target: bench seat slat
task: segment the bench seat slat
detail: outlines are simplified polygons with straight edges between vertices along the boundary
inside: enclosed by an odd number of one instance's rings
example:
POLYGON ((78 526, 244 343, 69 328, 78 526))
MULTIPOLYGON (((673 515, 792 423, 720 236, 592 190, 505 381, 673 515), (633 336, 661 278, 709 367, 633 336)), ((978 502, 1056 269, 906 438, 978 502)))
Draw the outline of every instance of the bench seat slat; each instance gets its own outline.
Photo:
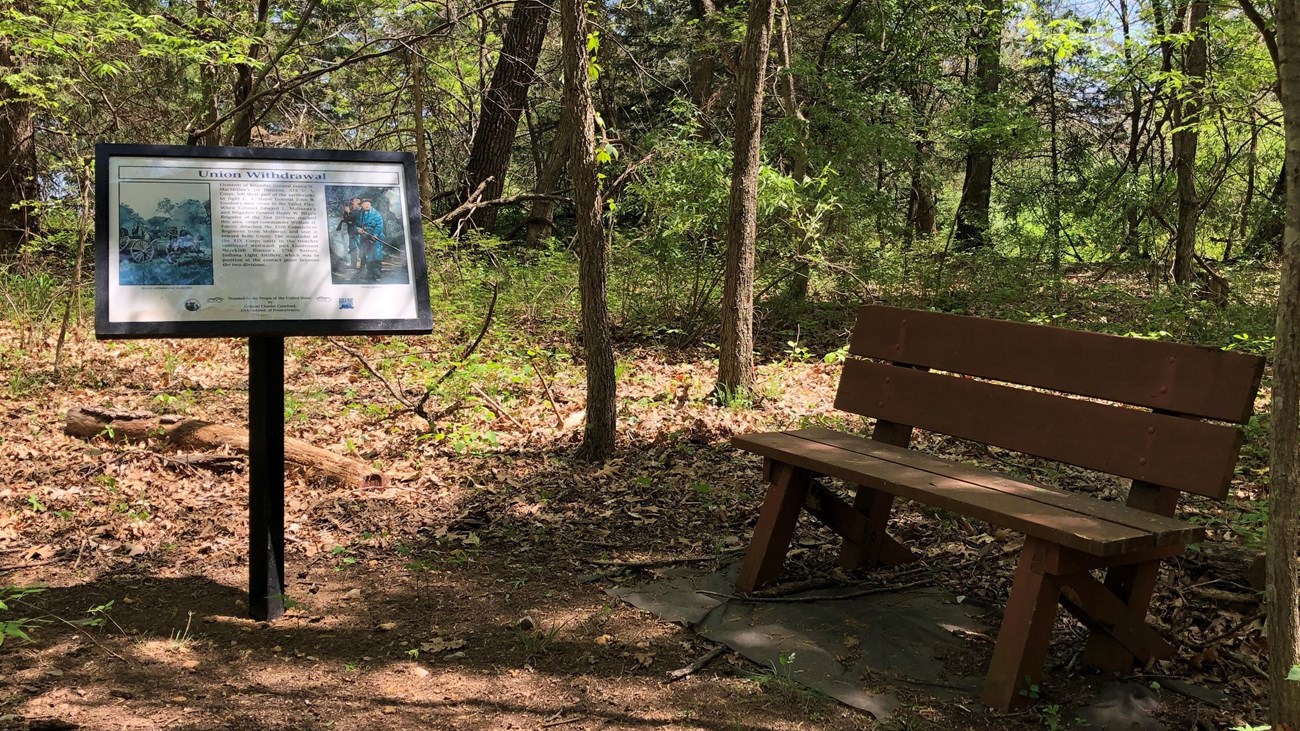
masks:
POLYGON ((1191 543, 1201 540, 1204 529, 1181 520, 1130 508, 1120 503, 1106 501, 1013 478, 977 467, 823 428, 811 428, 785 433, 946 477, 971 482, 996 491, 1003 492, 1155 534, 1158 546, 1191 543))
POLYGON ((1212 419, 1242 423, 1250 418, 1264 363, 1261 357, 1183 344, 1121 337, 1112 335, 940 313, 871 305, 860 309, 849 350, 853 355, 992 379, 1212 419))
MULTIPOLYGON (((1171 536, 1110 521, 1096 515, 1069 509, 965 480, 894 462, 786 432, 742 435, 733 440, 734 445, 763 456, 812 471, 889 492, 904 498, 947 509, 1096 556, 1112 556, 1154 548, 1168 542, 1171 536)), ((1170 534, 1191 537, 1199 529, 1176 520, 1178 527, 1170 534)), ((1024 491, 1048 489, 1024 483, 1024 491)))
POLYGON ((837 409, 972 440, 1123 477, 1135 479, 1219 499, 1226 497, 1242 436, 1235 427, 1094 402, 976 380, 852 358, 845 363, 835 403, 837 409))

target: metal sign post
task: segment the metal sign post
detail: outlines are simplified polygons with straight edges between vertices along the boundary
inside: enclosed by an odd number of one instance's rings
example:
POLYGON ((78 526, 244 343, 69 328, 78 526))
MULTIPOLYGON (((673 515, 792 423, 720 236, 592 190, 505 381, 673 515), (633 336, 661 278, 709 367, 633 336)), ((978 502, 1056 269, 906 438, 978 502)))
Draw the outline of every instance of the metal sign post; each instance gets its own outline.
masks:
POLYGON ((268 621, 280 617, 285 612, 284 541, 284 337, 260 335, 249 337, 249 613, 255 620, 268 621))

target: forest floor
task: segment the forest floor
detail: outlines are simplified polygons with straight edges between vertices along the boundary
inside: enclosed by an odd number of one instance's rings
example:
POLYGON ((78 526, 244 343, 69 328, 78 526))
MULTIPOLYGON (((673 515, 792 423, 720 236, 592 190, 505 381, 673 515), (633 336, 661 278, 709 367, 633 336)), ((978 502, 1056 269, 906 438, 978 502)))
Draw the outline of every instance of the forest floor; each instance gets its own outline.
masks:
MULTIPOLYGON (((607 587, 648 579, 656 569, 619 568, 607 562, 695 558, 701 570, 738 561, 762 496, 759 461, 727 446, 732 433, 820 422, 858 430, 829 407, 839 368, 798 347, 760 367, 761 400, 747 408, 720 408, 705 400, 716 371, 707 349, 685 354, 620 347, 620 452, 609 463, 587 464, 572 456, 581 434, 582 370, 570 358, 491 343, 447 382, 462 394, 430 408, 454 406, 435 428, 406 410, 351 356, 322 338, 291 338, 286 361, 286 434, 375 465, 392 477, 390 486, 363 489, 326 484, 311 474, 289 473, 286 488, 288 615, 270 624, 246 619, 246 476, 197 467, 162 445, 86 441, 62 433, 65 411, 78 405, 181 414, 233 426, 247 423, 247 345, 237 339, 95 342, 88 326, 73 329, 57 380, 49 367, 54 333, 48 326, 0 325, 0 361, 6 386, 0 459, 0 584, 41 589, 10 601, 0 620, 33 619, 29 642, 11 638, 0 646, 0 728, 162 729, 1019 729, 1064 727, 1059 710, 1091 696, 1103 681, 1075 663, 1085 632, 1070 619, 1060 619, 1040 705, 1010 716, 868 678, 864 684, 898 693, 904 705, 887 723, 806 690, 730 652, 684 680, 668 684, 664 675, 708 653, 714 644, 609 597, 607 587)), ((1194 558, 1170 562, 1154 605, 1156 622, 1182 641, 1178 658, 1133 676, 1144 685, 1163 675, 1225 693, 1216 707, 1165 691, 1157 717, 1170 729, 1220 729, 1262 718, 1265 688, 1257 596, 1222 579, 1202 580, 1194 558)), ((897 516, 898 533, 922 553, 934 584, 997 608, 1005 598, 1019 537, 905 505, 897 516)), ((1239 542, 1250 527, 1268 445, 1248 441, 1229 505, 1192 501, 1189 512, 1209 526, 1212 540, 1239 542)), ((432 380, 428 350, 456 353, 474 332, 349 341, 395 382, 432 380)), ((791 579, 835 576, 831 535, 806 524, 786 572, 791 579)), ((1020 468, 1042 480, 1122 497, 1122 484, 1066 468, 1022 461, 1020 468)), ((921 447, 983 464, 1011 459, 955 441, 930 438, 921 447)), ((847 321, 825 336, 828 350, 843 342, 847 321)))

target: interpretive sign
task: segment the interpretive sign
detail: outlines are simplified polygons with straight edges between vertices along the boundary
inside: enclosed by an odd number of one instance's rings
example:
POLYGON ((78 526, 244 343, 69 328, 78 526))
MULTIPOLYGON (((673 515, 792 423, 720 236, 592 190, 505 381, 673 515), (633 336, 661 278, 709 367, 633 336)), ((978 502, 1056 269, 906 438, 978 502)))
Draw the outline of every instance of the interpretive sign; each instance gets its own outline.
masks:
POLYGON ((284 336, 299 335, 424 333, 432 330, 427 274, 413 156, 401 153, 101 144, 96 147, 96 336, 101 338, 249 336, 249 614, 257 620, 273 620, 285 612, 284 529, 284 336))
POLYGON ((430 332, 431 324, 427 275, 413 157, 405 153, 101 144, 96 149, 96 332, 99 337, 159 337, 430 332))

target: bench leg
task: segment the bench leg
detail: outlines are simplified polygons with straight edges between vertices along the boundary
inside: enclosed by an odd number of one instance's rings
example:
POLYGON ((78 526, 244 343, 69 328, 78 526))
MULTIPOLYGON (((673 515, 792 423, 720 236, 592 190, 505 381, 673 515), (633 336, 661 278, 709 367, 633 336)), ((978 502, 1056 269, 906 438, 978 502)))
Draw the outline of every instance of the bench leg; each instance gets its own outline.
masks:
POLYGON ((1047 655, 1060 595, 1059 586, 1043 570, 1043 563, 1055 545, 1030 537, 1026 541, 1021 553, 1014 580, 981 699, 984 704, 998 710, 1007 711, 1029 705, 1034 700, 1019 693, 1030 685, 1038 683, 1047 655))
POLYGON ((760 512, 753 536, 736 584, 737 591, 748 593, 779 576, 788 548, 811 482, 810 472, 782 463, 773 463, 770 467, 771 481, 760 512))
MULTIPOLYGON (((1111 568, 1105 577, 1105 587, 1128 607, 1129 620, 1145 624, 1149 606, 1159 575, 1159 560, 1111 568)), ((1125 672, 1132 668, 1136 657, 1118 642, 1104 633, 1094 631, 1090 636, 1082 656, 1084 662, 1104 671, 1125 672)), ((1179 496, 1177 491, 1141 481, 1133 481, 1126 504, 1131 507, 1171 517, 1175 512, 1179 496)))
POLYGON ((1144 622, 1145 617, 1133 618, 1128 606, 1087 572, 1059 578, 1062 594, 1062 604, 1085 625, 1100 636, 1107 636, 1115 641, 1132 655, 1144 661, 1149 658, 1170 659, 1175 655, 1175 648, 1144 622))
MULTIPOLYGON (((1156 585, 1159 571, 1159 560, 1112 568, 1106 573, 1105 588, 1126 606, 1128 621, 1145 624, 1149 605, 1156 585)), ((1136 659, 1135 655, 1114 638, 1102 631, 1094 630, 1089 636, 1082 658, 1083 662, 1106 672, 1126 672, 1132 668, 1136 659)))
POLYGON ((918 558, 907 548, 890 536, 886 531, 895 497, 890 494, 859 485, 853 507, 866 518, 861 536, 846 537, 841 549, 839 564, 849 570, 887 566, 913 561, 918 558))

